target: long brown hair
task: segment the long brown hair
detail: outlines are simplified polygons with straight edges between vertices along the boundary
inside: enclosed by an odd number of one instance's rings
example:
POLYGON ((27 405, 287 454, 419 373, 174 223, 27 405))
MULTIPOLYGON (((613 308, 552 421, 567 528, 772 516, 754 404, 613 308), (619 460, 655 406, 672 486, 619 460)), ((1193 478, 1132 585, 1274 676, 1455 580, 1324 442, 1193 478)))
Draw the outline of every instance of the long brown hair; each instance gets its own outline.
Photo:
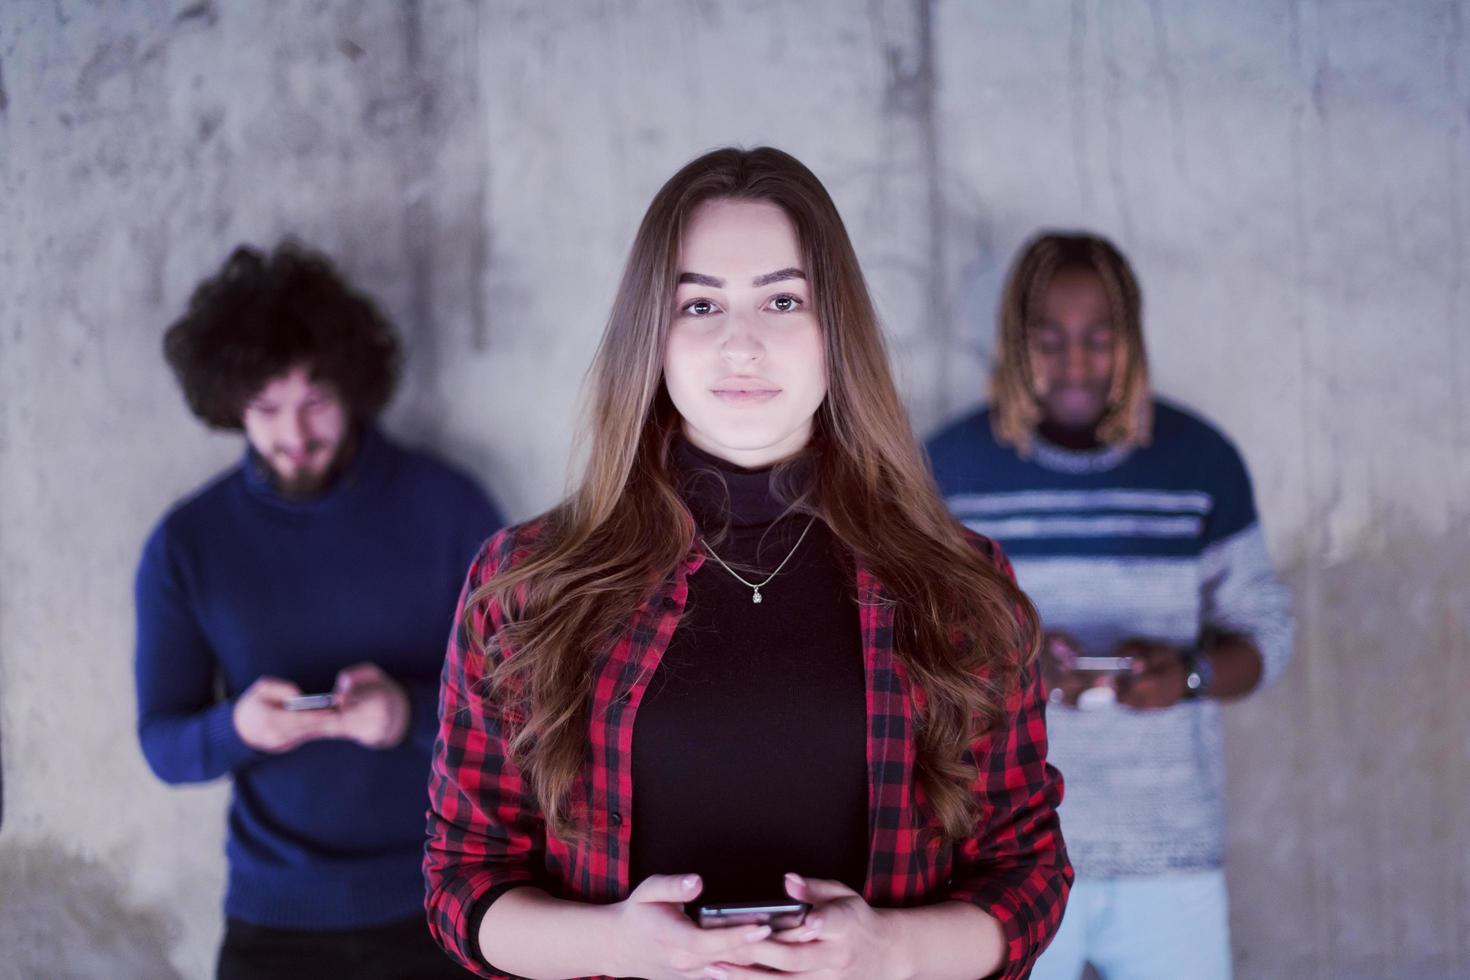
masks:
POLYGON ((1142 298, 1136 277, 1123 254, 1107 238, 1087 233, 1068 234, 1049 232, 1037 235, 1022 248, 1009 273, 1000 305, 998 345, 992 373, 990 394, 992 427, 998 440, 1015 448, 1024 457, 1031 452, 1035 430, 1042 417, 1030 355, 1028 331, 1038 315, 1051 282, 1060 273, 1082 269, 1097 274, 1108 298, 1112 326, 1118 339, 1112 383, 1107 407, 1097 429, 1100 441, 1113 446, 1146 446, 1151 438, 1152 416, 1146 356, 1141 332, 1142 298))
POLYGON ((818 179, 795 158, 773 148, 727 149, 707 153, 682 168, 659 190, 639 227, 591 373, 589 451, 580 485, 550 514, 527 559, 493 577, 469 601, 499 603, 507 625, 490 638, 475 638, 491 647, 490 707, 515 720, 509 749, 537 792, 549 831, 564 838, 582 834, 574 810, 588 744, 592 669, 596 656, 694 547, 695 524, 679 493, 670 454, 681 420, 663 386, 660 368, 675 295, 680 235, 698 205, 717 198, 771 202, 785 210, 798 235, 825 341, 828 390, 814 423, 812 508, 853 555, 869 567, 896 600, 895 651, 924 696, 916 708, 918 782, 953 839, 973 832, 975 764, 964 753, 971 740, 998 723, 1024 663, 1034 656, 1037 619, 1029 601, 968 540, 943 506, 918 448, 890 373, 879 326, 853 249, 834 205, 818 179))

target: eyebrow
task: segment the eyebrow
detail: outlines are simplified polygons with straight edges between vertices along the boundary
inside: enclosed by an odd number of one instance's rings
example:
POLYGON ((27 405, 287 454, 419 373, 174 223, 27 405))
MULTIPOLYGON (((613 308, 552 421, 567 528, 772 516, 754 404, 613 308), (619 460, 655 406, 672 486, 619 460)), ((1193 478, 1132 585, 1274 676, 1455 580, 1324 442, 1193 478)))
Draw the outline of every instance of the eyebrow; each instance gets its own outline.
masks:
POLYGON ((753 282, 754 287, 762 287, 776 282, 794 279, 806 280, 806 276, 801 270, 793 267, 788 267, 780 270, 757 277, 753 282))
POLYGON ((691 272, 683 272, 678 279, 678 285, 689 284, 707 286, 713 288, 724 288, 725 280, 719 278, 691 272))
MULTIPOLYGON (((1062 325, 1058 321, 1043 319, 1038 319, 1032 324, 1032 328, 1037 329, 1064 329, 1062 325)), ((1085 325, 1083 330, 1093 330, 1101 328, 1115 329, 1113 323, 1108 319, 1101 319, 1085 325)))
MULTIPOLYGON (((795 279, 805 280, 806 276, 801 270, 794 267, 789 267, 759 276, 752 280, 752 285, 757 288, 766 286, 777 282, 795 279)), ((724 288, 726 284, 723 279, 698 273, 684 272, 679 275, 678 284, 689 284, 706 286, 712 288, 724 288)))

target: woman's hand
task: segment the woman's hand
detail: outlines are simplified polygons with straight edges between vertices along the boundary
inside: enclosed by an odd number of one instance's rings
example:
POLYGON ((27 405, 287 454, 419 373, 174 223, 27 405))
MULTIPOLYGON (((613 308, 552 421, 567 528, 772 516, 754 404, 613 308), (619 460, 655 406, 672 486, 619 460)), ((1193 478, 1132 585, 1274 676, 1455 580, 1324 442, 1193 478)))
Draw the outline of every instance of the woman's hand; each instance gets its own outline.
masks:
POLYGON ((752 950, 755 969, 728 962, 720 964, 724 980, 756 980, 770 976, 760 968, 788 973, 849 980, 899 980, 912 972, 902 967, 903 952, 893 917, 870 907, 861 896, 841 882, 816 879, 806 880, 795 874, 786 875, 786 890, 790 896, 813 906, 802 926, 780 932, 752 950))
POLYGON ((700 929, 684 914, 683 904, 697 897, 703 885, 697 875, 673 876, 649 876, 623 901, 611 907, 616 921, 611 934, 616 937, 612 975, 658 979, 669 978, 708 978, 718 980, 728 975, 726 968, 716 964, 751 964, 756 947, 772 934, 769 926, 700 929))

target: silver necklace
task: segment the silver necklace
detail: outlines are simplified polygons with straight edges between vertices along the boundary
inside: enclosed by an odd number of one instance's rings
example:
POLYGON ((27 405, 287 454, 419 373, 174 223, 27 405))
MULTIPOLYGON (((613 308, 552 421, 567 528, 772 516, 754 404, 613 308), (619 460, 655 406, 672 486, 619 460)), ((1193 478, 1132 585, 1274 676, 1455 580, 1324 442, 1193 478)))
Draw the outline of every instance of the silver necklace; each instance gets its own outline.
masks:
POLYGON ((700 537, 700 542, 709 553, 728 573, 745 586, 753 590, 752 602, 757 605, 763 601, 760 589, 766 586, 784 567, 794 555, 814 523, 816 516, 812 516, 796 543, 788 554, 769 576, 758 584, 747 581, 717 555, 704 538, 700 537))

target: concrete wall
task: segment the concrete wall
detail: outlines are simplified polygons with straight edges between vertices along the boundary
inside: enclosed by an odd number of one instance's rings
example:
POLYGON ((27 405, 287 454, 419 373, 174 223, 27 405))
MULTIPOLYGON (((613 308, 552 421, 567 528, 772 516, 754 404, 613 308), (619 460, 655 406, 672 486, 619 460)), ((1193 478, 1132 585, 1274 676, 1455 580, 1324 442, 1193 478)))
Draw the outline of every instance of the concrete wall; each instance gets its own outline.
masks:
POLYGON ((186 413, 159 356, 159 337, 194 285, 237 243, 297 234, 332 253, 401 323, 413 359, 388 427, 473 466, 519 519, 546 507, 562 489, 578 391, 637 220, 654 190, 680 163, 714 144, 771 142, 797 154, 825 180, 846 217, 886 320, 916 427, 922 431, 979 398, 999 280, 1017 245, 1038 225, 1089 226, 1113 236, 1134 259, 1147 292, 1146 329, 1160 389, 1196 406, 1231 431, 1251 465, 1274 556, 1297 590, 1302 634, 1285 681, 1230 712, 1230 876, 1240 977, 1466 977, 1470 959, 1470 714, 1458 701, 1470 684, 1470 296, 1470 4, 1462 0, 1212 0, 661 2, 139 0, 125 5, 11 0, 0 7, 0 745, 6 799, 0 853, 0 976, 205 977, 218 939, 224 787, 165 789, 146 771, 132 734, 130 577, 144 536, 167 504, 237 456, 237 440, 203 432, 186 413))

